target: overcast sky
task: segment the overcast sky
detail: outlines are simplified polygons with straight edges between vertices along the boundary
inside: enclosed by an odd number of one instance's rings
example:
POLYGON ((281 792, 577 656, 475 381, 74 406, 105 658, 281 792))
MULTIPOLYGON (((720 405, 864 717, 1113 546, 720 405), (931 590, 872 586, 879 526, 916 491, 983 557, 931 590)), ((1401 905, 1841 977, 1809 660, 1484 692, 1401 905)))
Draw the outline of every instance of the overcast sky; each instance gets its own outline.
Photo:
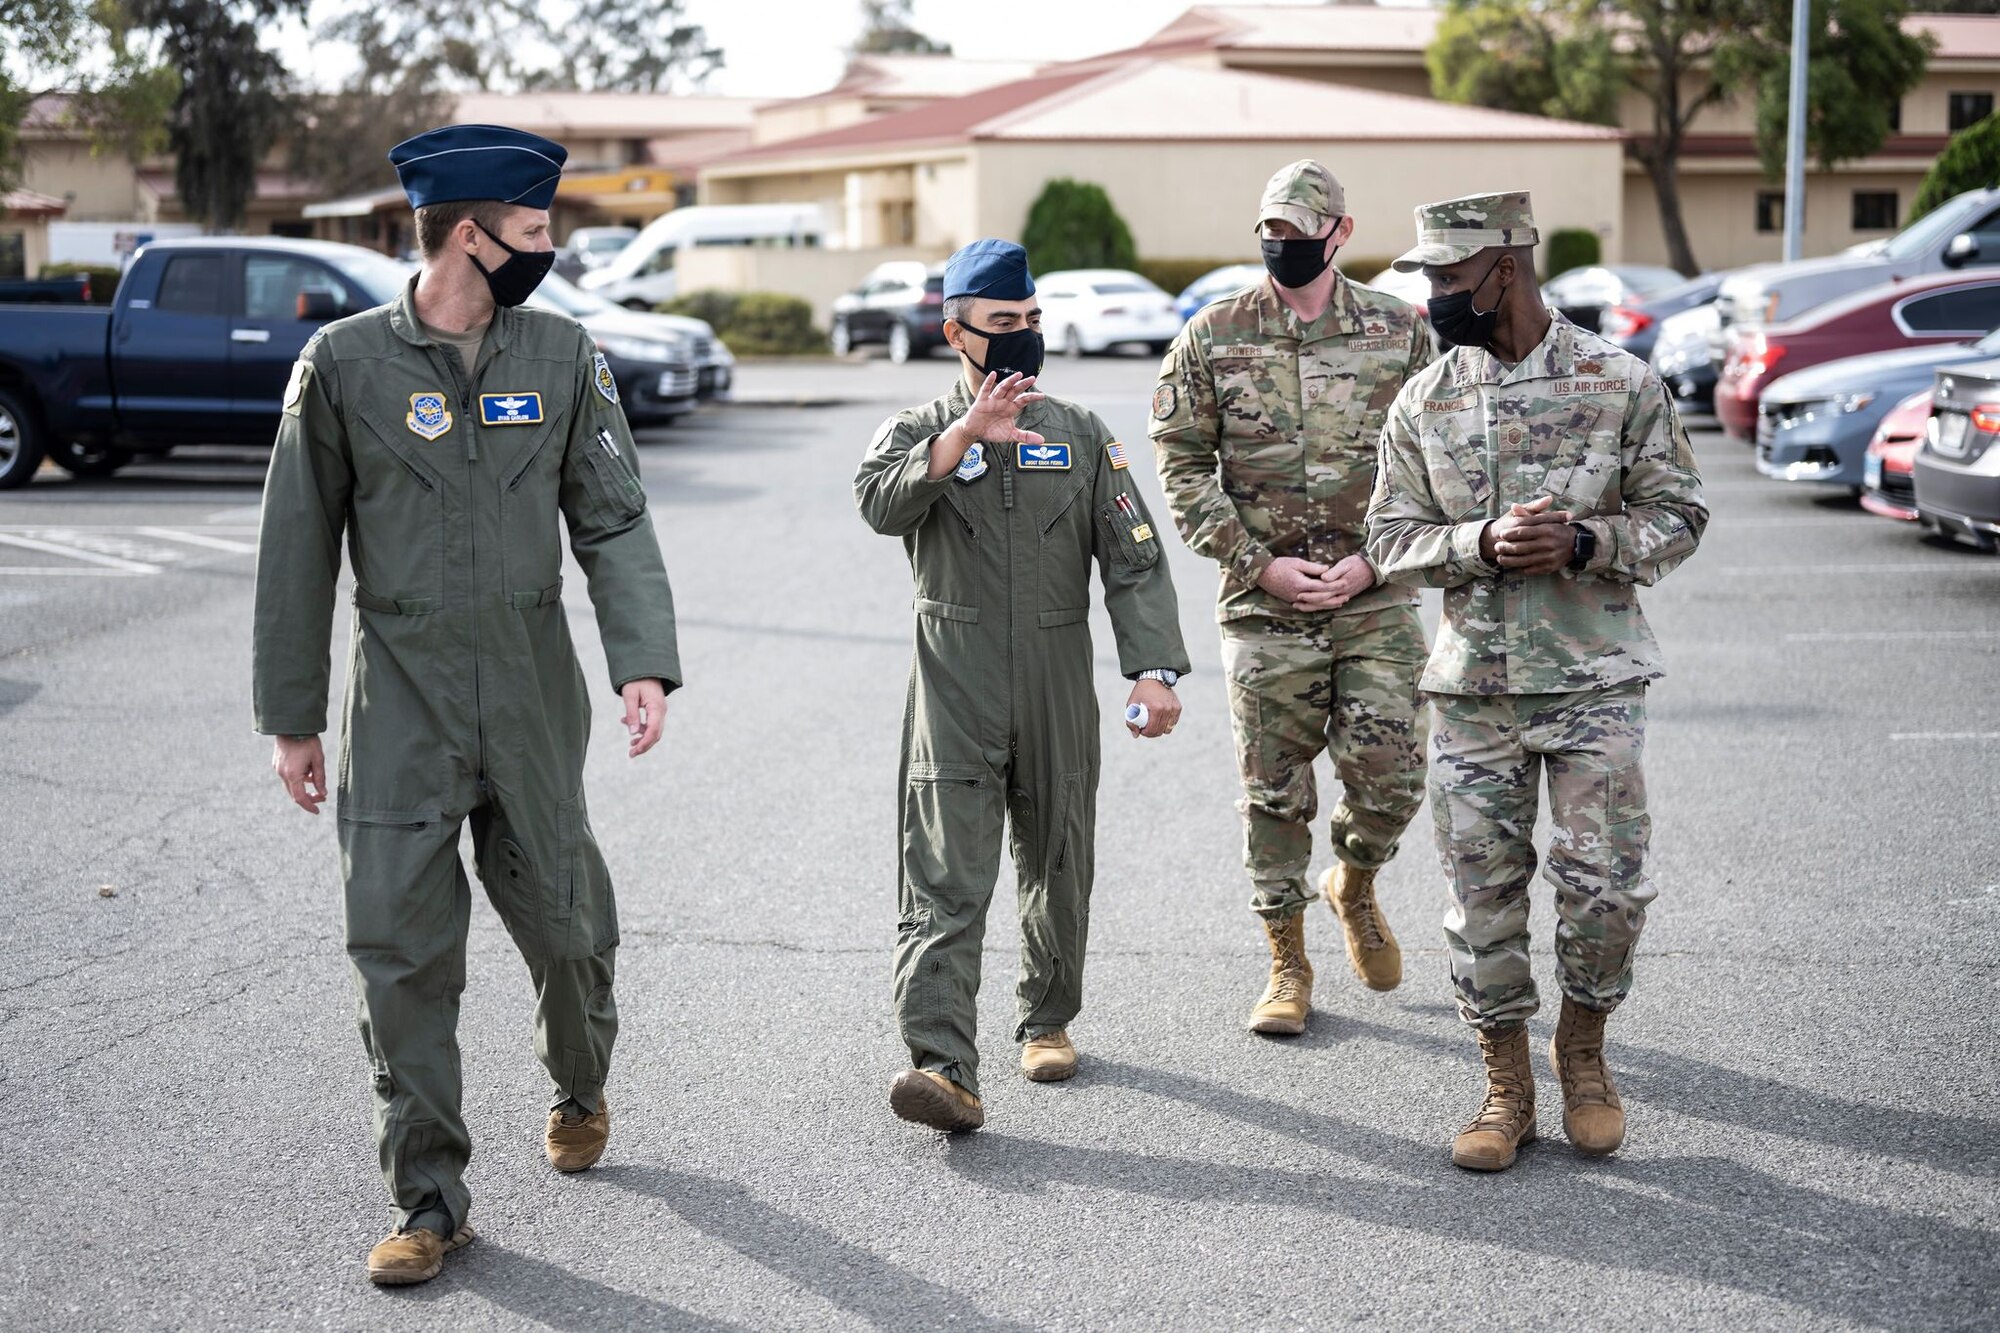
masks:
MULTIPOLYGON (((859 0, 686 0, 687 21, 701 25, 725 55, 725 66, 707 81, 704 92, 775 99, 819 93, 836 82, 860 25, 859 0)), ((987 4, 960 0, 914 0, 914 17, 917 30, 952 45, 957 55, 969 58, 1051 61, 1078 58, 1137 44, 1192 6, 1196 0, 996 0, 987 4)), ((327 51, 314 51, 303 24, 288 23, 277 41, 290 67, 324 85, 345 76, 350 66, 327 51)), ((347 0, 315 0, 317 17, 346 6, 347 0)), ((1265 0, 1272 4, 1318 4, 1323 0, 1265 0)))

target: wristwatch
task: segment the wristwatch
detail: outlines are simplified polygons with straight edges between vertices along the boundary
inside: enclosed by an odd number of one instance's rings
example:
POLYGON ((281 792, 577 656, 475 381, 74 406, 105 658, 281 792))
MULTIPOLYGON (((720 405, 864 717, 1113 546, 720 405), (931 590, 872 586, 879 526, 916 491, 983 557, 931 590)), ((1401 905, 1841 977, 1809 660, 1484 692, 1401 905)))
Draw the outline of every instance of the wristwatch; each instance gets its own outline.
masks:
POLYGON ((1170 669, 1151 669, 1139 672, 1135 679, 1146 679, 1159 681, 1170 688, 1174 687, 1177 683, 1180 673, 1170 669))
POLYGON ((1596 537, 1593 531, 1581 525, 1576 525, 1572 553, 1567 566, 1572 571, 1583 571, 1595 554, 1596 546, 1596 537))

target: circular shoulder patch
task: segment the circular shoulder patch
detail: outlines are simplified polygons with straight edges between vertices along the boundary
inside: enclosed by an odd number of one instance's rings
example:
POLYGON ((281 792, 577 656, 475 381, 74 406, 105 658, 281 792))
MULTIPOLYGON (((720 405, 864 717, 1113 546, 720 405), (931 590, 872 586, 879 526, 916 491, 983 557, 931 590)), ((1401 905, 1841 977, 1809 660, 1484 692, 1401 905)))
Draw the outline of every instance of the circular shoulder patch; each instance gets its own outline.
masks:
POLYGON ((1177 406, 1177 389, 1172 383, 1161 383, 1156 389, 1152 399, 1152 414, 1155 419, 1166 420, 1172 416, 1177 406))

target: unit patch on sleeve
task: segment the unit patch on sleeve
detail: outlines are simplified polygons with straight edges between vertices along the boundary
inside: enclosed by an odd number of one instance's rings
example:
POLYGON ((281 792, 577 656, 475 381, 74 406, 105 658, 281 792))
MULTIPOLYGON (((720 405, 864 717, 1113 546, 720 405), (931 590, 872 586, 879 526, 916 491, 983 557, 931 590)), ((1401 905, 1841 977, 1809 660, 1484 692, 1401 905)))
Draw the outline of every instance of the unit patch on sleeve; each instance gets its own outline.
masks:
POLYGON ((609 403, 615 405, 619 402, 618 386, 603 354, 600 352, 595 355, 593 377, 598 392, 609 403))
POLYGON ((1152 400, 1152 414, 1154 418, 1163 421, 1173 417, 1177 404, 1177 389, 1172 383, 1162 383, 1156 387, 1152 400))
POLYGON ((1107 455, 1110 467, 1114 470, 1120 470, 1129 467, 1122 443, 1114 442, 1107 445, 1107 455))
POLYGON ((479 399, 481 426, 500 426, 536 424, 544 420, 541 396, 538 392, 518 392, 514 393, 482 394, 479 399))
POLYGON ((304 393, 312 372, 311 366, 304 360, 300 359, 294 363, 285 391, 283 402, 283 411, 297 417, 304 393))
POLYGON ((411 410, 405 421, 411 431, 428 441, 437 439, 451 429, 453 422, 452 415, 446 407, 446 398, 439 392, 424 392, 410 395, 411 410))
POLYGON ((1040 444, 1030 444, 1022 442, 1017 445, 1017 466, 1023 470, 1069 470, 1071 466, 1071 446, 1064 442, 1047 442, 1040 444))

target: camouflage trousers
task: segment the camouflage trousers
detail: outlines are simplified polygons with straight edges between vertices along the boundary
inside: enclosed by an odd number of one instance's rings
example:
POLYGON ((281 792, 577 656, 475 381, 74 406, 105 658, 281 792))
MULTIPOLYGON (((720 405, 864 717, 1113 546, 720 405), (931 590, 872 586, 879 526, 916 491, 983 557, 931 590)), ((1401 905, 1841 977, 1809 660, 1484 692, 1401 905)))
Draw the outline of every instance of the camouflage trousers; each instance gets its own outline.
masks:
POLYGON ((1330 753, 1344 793, 1331 818, 1334 855, 1361 868, 1380 867, 1395 855, 1399 838, 1423 801, 1425 705, 1416 683, 1428 653, 1416 606, 1400 605, 1358 616, 1325 615, 1295 621, 1261 617, 1223 623, 1222 646, 1242 786, 1246 865, 1253 883, 1251 911, 1278 920, 1306 911, 1316 895, 1308 879, 1317 796, 1313 762, 1323 750, 1330 753))
POLYGON ((1546 766, 1552 833, 1543 876, 1555 889, 1557 978, 1563 993, 1585 1007, 1609 1011, 1631 989, 1633 953, 1656 891, 1643 871, 1650 830, 1643 779, 1644 685, 1635 684, 1576 693, 1484 696, 1435 694, 1430 791, 1440 856, 1454 895, 1444 926, 1460 1016, 1478 1028, 1499 1027, 1527 1019, 1539 1006, 1529 958, 1529 886, 1536 867, 1537 787, 1546 766))

